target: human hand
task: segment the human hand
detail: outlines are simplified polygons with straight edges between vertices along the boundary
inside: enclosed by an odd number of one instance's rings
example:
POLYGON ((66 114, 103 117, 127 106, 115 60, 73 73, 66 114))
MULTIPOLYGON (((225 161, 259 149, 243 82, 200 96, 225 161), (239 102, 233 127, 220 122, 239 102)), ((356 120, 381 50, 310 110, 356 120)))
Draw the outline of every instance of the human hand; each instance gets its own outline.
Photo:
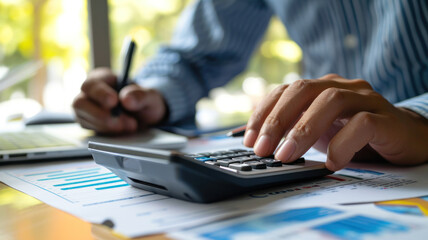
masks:
POLYGON ((141 128, 156 124, 163 120, 166 114, 167 110, 166 104, 161 94, 157 90, 143 88, 135 84, 131 84, 123 88, 118 95, 114 88, 116 81, 116 77, 110 69, 106 68, 99 68, 90 72, 86 81, 82 84, 81 91, 78 96, 74 99, 73 106, 77 121, 85 128, 92 129, 99 133, 110 134, 117 134, 134 132, 141 128), (111 109, 118 105, 119 100, 126 112, 122 112, 118 117, 111 116, 111 109))
POLYGON ((395 107, 379 94, 374 91, 367 81, 359 79, 351 80, 345 79, 335 74, 329 74, 319 79, 309 80, 299 80, 292 84, 280 86, 267 96, 259 105, 248 122, 243 144, 248 147, 253 147, 256 154, 262 156, 270 155, 275 152, 275 158, 285 162, 290 162, 300 157, 312 146, 317 146, 327 153, 326 167, 333 171, 341 169, 362 149, 367 147, 373 149, 372 153, 393 163, 406 165, 422 163, 428 161, 428 120, 416 113, 406 109, 395 107), (285 138, 281 146, 275 151, 283 137, 285 138))

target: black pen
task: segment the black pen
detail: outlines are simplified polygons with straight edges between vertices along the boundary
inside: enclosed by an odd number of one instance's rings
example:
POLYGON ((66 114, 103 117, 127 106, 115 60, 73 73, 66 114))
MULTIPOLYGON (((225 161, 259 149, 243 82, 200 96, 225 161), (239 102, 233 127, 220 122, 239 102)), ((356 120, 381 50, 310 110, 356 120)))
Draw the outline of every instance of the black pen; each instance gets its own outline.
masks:
MULTIPOLYGON (((121 52, 121 58, 123 59, 123 63, 121 75, 118 77, 116 85, 116 90, 119 95, 120 90, 124 87, 129 84, 128 82, 130 66, 131 66, 132 59, 136 44, 135 43, 131 37, 126 37, 123 44, 121 52)), ((112 116, 119 116, 120 114, 123 110, 121 105, 119 101, 117 106, 114 107, 111 111, 112 116)))

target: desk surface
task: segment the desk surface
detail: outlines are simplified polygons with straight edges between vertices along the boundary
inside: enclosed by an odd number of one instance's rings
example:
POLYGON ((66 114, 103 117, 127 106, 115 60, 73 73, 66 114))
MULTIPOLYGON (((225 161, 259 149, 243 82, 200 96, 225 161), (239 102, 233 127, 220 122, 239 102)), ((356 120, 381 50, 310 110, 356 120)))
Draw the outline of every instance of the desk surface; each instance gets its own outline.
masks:
MULTIPOLYGON (((117 240, 129 239, 124 237, 115 235, 105 227, 92 224, 84 221, 76 217, 52 207, 34 198, 16 190, 0 182, 0 239, 5 240, 13 240, 17 239, 22 240, 73 240, 77 239, 82 240, 96 240, 100 239, 117 240)), ((169 239, 163 235, 156 235, 136 239, 151 240, 156 240, 169 239)))

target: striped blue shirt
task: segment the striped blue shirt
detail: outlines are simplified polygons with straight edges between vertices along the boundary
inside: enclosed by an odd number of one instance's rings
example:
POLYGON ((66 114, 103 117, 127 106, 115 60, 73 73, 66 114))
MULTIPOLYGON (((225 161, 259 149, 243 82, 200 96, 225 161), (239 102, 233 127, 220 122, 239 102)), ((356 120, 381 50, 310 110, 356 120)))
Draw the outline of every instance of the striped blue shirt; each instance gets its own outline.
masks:
POLYGON ((317 78, 329 73, 336 73, 348 79, 360 78, 368 81, 374 89, 395 105, 408 108, 428 119, 428 1, 423 0, 255 0, 200 0, 189 6, 182 14, 171 43, 161 48, 156 56, 148 62, 136 78, 142 86, 158 89, 164 96, 169 107, 169 122, 173 123, 194 116, 196 103, 200 98, 205 97, 212 88, 222 86, 244 70, 252 53, 262 38, 271 18, 275 14, 283 22, 291 38, 302 48, 303 56, 304 78, 317 78))

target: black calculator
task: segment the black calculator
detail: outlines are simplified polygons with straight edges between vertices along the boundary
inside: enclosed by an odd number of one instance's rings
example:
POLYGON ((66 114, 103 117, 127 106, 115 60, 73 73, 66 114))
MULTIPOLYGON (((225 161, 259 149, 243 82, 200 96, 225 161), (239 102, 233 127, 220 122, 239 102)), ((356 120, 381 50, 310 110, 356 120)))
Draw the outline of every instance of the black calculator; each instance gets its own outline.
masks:
POLYGON ((294 162, 285 164, 271 156, 263 157, 255 155, 253 151, 248 149, 231 149, 219 151, 188 154, 175 151, 169 151, 89 142, 89 148, 96 163, 107 168, 132 186, 156 193, 188 201, 204 203, 218 201, 249 192, 292 182, 300 181, 324 176, 333 173, 326 168, 324 163, 300 158, 294 162))

